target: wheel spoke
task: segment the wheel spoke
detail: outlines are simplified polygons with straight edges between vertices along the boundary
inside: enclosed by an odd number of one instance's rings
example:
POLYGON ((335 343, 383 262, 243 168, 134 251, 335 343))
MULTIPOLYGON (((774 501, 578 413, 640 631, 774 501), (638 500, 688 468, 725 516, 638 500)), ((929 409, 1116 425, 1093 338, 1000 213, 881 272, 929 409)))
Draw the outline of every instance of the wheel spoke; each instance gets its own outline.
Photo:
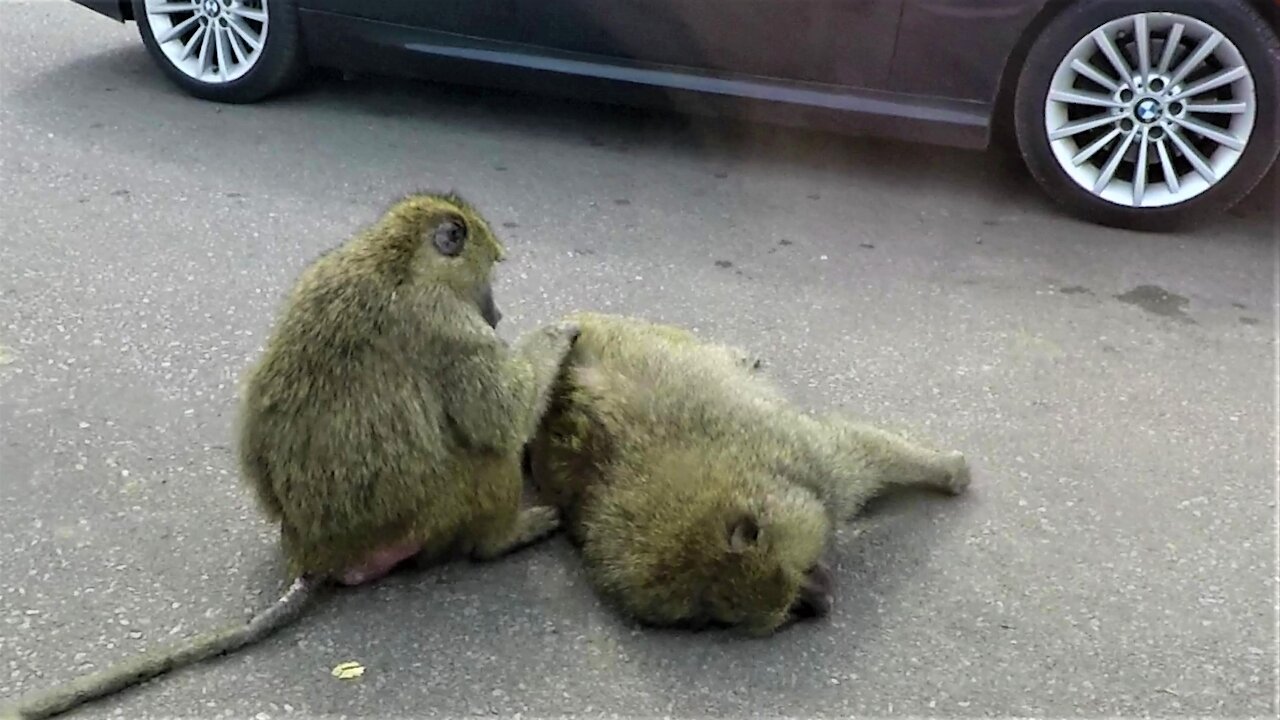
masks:
POLYGON ((201 77, 208 72, 210 65, 210 47, 213 34, 212 30, 207 26, 202 40, 198 58, 200 75, 201 77))
POLYGON ((1133 207, 1141 207, 1144 199, 1148 180, 1148 147, 1150 128, 1144 125, 1138 149, 1138 154, 1133 185, 1133 207))
POLYGON ((228 25, 236 35, 254 51, 261 49, 261 42, 256 35, 245 26, 243 20, 238 17, 229 18, 228 25))
POLYGON ((1065 124, 1049 134, 1050 141, 1058 140, 1069 137, 1115 122, 1115 117, 1105 113, 1088 118, 1065 124))
POLYGON ((1201 155, 1199 151, 1183 138, 1177 128, 1168 128, 1169 137, 1201 176, 1211 184, 1217 183, 1217 177, 1205 158, 1201 155))
POLYGON ((215 32, 216 54, 219 70, 219 74, 224 82, 227 81, 229 60, 226 45, 226 29, 219 26, 215 26, 215 32))
POLYGON ((1137 133, 1136 129, 1129 132, 1121 143, 1114 148, 1107 162, 1101 171, 1094 187, 1094 194, 1100 194, 1112 180, 1119 165, 1137 133))
POLYGON ((1243 150, 1245 143, 1235 136, 1216 127, 1192 118, 1173 118, 1173 122, 1186 129, 1208 139, 1212 140, 1224 146, 1237 151, 1243 150))
POLYGON ((1166 39, 1162 55, 1156 70, 1157 74, 1166 74, 1170 68, 1173 58, 1179 46, 1185 27, 1184 23, 1176 23, 1166 39))
POLYGON ((202 42, 207 33, 207 27, 201 25, 184 46, 180 59, 184 61, 190 58, 202 46, 202 42))
POLYGON ((1120 85, 1110 78, 1107 77, 1091 65, 1077 59, 1072 61, 1071 66, 1077 72, 1111 91, 1116 91, 1120 89, 1120 85))
POLYGON ((1132 82, 1132 72, 1127 63, 1121 56, 1119 51, 1112 40, 1101 30, 1096 30, 1092 35, 1096 45, 1107 58, 1114 68, 1125 86, 1130 86, 1132 82))
POLYGON ((1162 170, 1167 188, 1172 193, 1177 193, 1180 189, 1180 183, 1164 139, 1162 137, 1156 144, 1162 170))
POLYGON ((1108 96, 1083 91, 1071 90, 1054 90, 1049 93, 1049 99, 1058 102, 1109 108, 1118 108, 1123 107, 1122 103, 1108 96))
POLYGON ((198 9, 200 3, 196 2, 171 2, 147 7, 148 13, 165 14, 170 14, 182 12, 192 12, 198 9))
POLYGON ((228 44, 237 62, 242 63, 246 62, 248 53, 242 48, 238 36, 228 28, 224 28, 223 33, 228 44))
POLYGON ((233 14, 239 17, 259 22, 266 22, 268 17, 266 11, 257 9, 238 6, 234 6, 228 9, 233 14))
POLYGON ((1187 112, 1192 113, 1240 114, 1247 112, 1248 107, 1247 103, 1241 102, 1211 102, 1207 103, 1187 103, 1186 108, 1187 112))
POLYGON ((1221 71, 1201 81, 1195 85, 1184 89, 1169 99, 1170 102, 1199 95, 1240 79, 1248 75, 1248 69, 1242 66, 1221 71))
POLYGON ((1184 80, 1196 66, 1203 62, 1222 41, 1224 37, 1221 33, 1215 31, 1211 36, 1203 41, 1181 64, 1168 81, 1170 87, 1175 86, 1184 80))
POLYGON ((1138 73, 1145 83, 1150 74, 1151 66, 1150 49, 1150 34, 1146 14, 1141 14, 1135 17, 1135 32, 1139 67, 1138 73))
POLYGON ((155 39, 158 44, 163 44, 181 36, 185 32, 198 22, 198 18, 195 15, 173 26, 155 39))
POLYGON ((1116 127, 1106 134, 1083 149, 1072 158, 1072 161, 1075 166, 1079 166, 1096 154, 1122 132, 1121 128, 1116 127))

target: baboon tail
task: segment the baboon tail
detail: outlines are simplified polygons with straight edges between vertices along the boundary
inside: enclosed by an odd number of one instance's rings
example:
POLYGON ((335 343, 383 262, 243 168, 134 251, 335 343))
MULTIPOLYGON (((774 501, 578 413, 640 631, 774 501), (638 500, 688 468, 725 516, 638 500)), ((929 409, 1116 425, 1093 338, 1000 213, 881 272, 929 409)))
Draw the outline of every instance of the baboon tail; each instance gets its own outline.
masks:
POLYGON ((126 688, 187 665, 232 652, 261 640, 276 630, 295 620, 309 604, 321 583, 311 576, 302 576, 271 606, 245 622, 202 634, 182 644, 149 652, 111 667, 71 681, 63 685, 19 701, 15 707, 0 711, 0 720, 41 720, 58 715, 87 702, 110 695, 126 688))

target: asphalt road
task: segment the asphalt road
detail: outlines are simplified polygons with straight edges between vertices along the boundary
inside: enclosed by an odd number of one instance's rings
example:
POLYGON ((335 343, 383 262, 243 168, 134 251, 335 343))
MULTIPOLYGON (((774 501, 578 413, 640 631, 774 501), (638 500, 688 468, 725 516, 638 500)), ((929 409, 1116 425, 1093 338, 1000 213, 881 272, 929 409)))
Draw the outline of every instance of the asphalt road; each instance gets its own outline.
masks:
POLYGON ((261 608, 283 587, 274 536, 236 480, 231 437, 236 378, 258 352, 280 295, 306 261, 376 215, 394 195, 419 187, 457 188, 488 212, 512 250, 498 284, 508 338, 577 308, 604 309, 685 324, 713 338, 758 349, 785 390, 809 408, 842 408, 966 451, 976 468, 973 492, 960 500, 917 496, 889 503, 842 534, 836 558, 839 597, 833 616, 757 642, 730 634, 643 631, 620 620, 594 597, 563 537, 490 566, 451 564, 331 598, 298 624, 249 652, 186 670, 87 708, 75 717, 395 717, 444 715, 607 716, 926 716, 1273 715, 1276 711, 1276 247, 1275 180, 1239 209, 1190 234, 1163 236, 1110 231, 1063 217, 1018 170, 988 155, 705 122, 394 81, 318 79, 296 95, 256 107, 221 107, 180 96, 151 65, 134 32, 66 2, 0 3, 0 23, 0 693, 6 699, 261 608), (349 659, 367 667, 360 680, 335 680, 329 669, 349 659))

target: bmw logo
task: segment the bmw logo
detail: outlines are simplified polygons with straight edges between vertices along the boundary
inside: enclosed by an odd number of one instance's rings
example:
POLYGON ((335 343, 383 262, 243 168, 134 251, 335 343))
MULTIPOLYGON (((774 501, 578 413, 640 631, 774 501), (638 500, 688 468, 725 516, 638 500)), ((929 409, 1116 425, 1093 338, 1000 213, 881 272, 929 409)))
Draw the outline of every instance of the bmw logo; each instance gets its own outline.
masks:
POLYGON ((1135 107, 1133 112, 1136 119, 1143 123, 1149 124, 1158 120, 1161 114, 1161 108, 1159 103, 1155 99, 1147 98, 1138 103, 1135 107))
POLYGON ((218 0, 205 0, 204 4, 204 12, 207 16, 212 17, 218 16, 221 10, 221 6, 218 0))

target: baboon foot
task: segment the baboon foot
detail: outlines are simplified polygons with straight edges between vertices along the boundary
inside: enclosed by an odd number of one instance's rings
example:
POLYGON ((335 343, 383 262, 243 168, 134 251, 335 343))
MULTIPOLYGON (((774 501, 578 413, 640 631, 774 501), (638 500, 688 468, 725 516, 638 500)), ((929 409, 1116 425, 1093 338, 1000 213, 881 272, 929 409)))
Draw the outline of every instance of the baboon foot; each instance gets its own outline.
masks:
POLYGON ((556 507, 544 505, 539 505, 522 510, 519 522, 520 528, 514 543, 516 547, 527 545, 542 539, 559 529, 562 522, 560 511, 556 507))
POLYGON ((943 489, 954 495, 963 494, 971 484, 971 472, 964 454, 958 451, 953 451, 944 455, 944 466, 947 470, 947 476, 942 485, 943 489))
POLYGON ((493 560, 533 544, 548 536, 561 527, 561 516, 559 510, 552 506, 540 505, 522 509, 518 516, 514 527, 509 528, 501 537, 487 537, 477 543, 471 555, 474 559, 482 561, 493 560))
POLYGON ((368 554, 363 561, 342 571, 335 579, 339 583, 346 586, 356 586, 376 580, 386 575, 402 562, 414 556, 422 550, 422 543, 415 541, 405 541, 395 544, 381 547, 368 554))

